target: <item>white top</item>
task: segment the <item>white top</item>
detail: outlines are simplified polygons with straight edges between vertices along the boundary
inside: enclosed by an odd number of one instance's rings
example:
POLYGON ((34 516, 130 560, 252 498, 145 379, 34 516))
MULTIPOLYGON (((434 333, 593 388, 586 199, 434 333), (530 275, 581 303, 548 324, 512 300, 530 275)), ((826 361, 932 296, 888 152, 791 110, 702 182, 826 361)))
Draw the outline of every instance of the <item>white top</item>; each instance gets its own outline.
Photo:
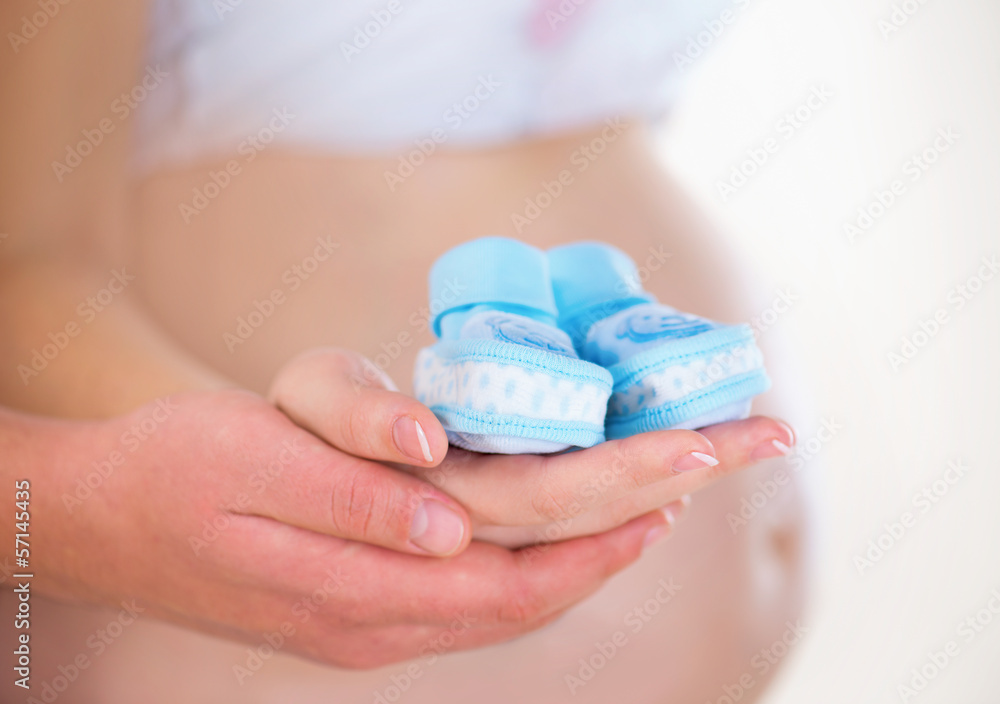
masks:
POLYGON ((481 146, 590 125, 611 117, 657 117, 670 106, 684 72, 677 64, 688 42, 730 2, 717 0, 353 0, 154 0, 147 63, 167 74, 139 106, 137 122, 137 158, 140 169, 204 156, 236 154, 242 141, 271 124, 284 145, 340 152, 397 154, 427 137, 446 147, 481 146), (275 120, 275 110, 287 117, 275 120))

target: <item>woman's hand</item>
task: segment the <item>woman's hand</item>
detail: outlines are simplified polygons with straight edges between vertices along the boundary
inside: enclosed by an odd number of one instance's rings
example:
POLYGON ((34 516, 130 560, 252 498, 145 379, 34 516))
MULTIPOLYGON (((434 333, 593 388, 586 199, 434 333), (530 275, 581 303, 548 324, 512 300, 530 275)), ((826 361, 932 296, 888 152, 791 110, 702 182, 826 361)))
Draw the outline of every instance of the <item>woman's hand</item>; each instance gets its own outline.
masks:
MULTIPOLYGON (((269 402, 247 391, 191 392, 165 398, 110 421, 81 423, 0 415, 3 474, 31 479, 32 566, 38 591, 61 599, 117 605, 124 599, 151 615, 206 632, 259 644, 280 637, 285 649, 339 666, 370 667, 435 652, 435 642, 461 649, 502 641, 539 627, 598 588, 606 578, 637 558, 647 538, 660 537, 669 530, 662 514, 654 513, 599 536, 567 542, 536 556, 479 543, 469 546, 469 517, 453 499, 412 475, 336 450, 295 425, 269 402), (428 557, 428 553, 462 553, 450 558, 428 557)), ((385 437, 368 437, 364 448, 340 439, 353 450, 394 453, 390 423, 385 437)), ((443 432, 427 418, 430 452, 444 456, 443 432)), ((424 421, 423 411, 401 396, 398 410, 424 421)))
POLYGON ((782 455, 795 438, 788 426, 771 418, 755 417, 705 428, 700 431, 676 430, 650 432, 619 440, 608 441, 588 449, 555 455, 482 455, 452 448, 443 464, 432 470, 409 468, 415 475, 426 479, 463 503, 473 520, 475 537, 511 547, 557 541, 607 530, 660 507, 671 522, 678 518, 691 500, 692 495, 722 477, 741 470, 761 459, 782 455))
POLYGON ((687 497, 721 477, 746 467, 758 460, 783 454, 796 438, 786 423, 760 416, 705 428, 701 432, 678 430, 652 432, 601 444, 589 449, 555 455, 485 455, 448 447, 444 431, 428 408, 388 388, 392 384, 368 362, 351 352, 320 348, 292 360, 277 377, 270 392, 278 406, 297 423, 340 449, 371 459, 399 463, 399 467, 445 491, 465 507, 472 519, 474 537, 510 547, 552 542, 609 530, 659 508, 672 523, 687 504, 687 497), (414 451, 403 452, 393 430, 408 417, 420 423, 433 461, 413 460, 414 451))

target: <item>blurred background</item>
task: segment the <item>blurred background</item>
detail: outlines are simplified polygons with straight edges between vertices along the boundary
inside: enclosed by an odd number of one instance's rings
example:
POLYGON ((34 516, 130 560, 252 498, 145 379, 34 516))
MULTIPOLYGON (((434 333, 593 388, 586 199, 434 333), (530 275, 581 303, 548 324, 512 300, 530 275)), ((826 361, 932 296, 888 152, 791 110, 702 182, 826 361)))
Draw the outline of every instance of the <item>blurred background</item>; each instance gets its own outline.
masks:
MULTIPOLYGON (((659 131, 662 158, 681 184, 737 245, 762 294, 750 306, 770 364, 789 368, 802 385, 791 393, 802 401, 792 417, 800 437, 789 467, 808 479, 816 514, 815 584, 802 638, 762 700, 768 704, 931 703, 994 704, 1000 700, 1000 530, 1000 472, 1000 2, 993 0, 706 0, 719 8, 704 31, 696 30, 675 58, 687 81, 683 97, 659 131)), ((245 644, 224 643, 155 621, 129 630, 127 644, 103 657, 101 671, 133 673, 135 691, 148 692, 152 674, 195 687, 207 698, 232 685, 231 664, 244 661, 245 644)), ((221 361, 248 378, 264 379, 302 338, 285 337, 278 322, 252 339, 256 355, 235 356, 220 343, 219 327, 207 317, 184 341, 210 361, 221 361)), ((276 280, 297 251, 290 237, 269 237, 277 225, 241 222, 230 245, 250 261, 243 238, 252 224, 259 228, 260 259, 276 269, 259 280, 276 280)), ((328 669, 284 655, 254 682, 260 696, 286 696, 269 680, 291 682, 302 690, 330 675, 328 669)), ((198 237, 263 183, 248 170, 211 212, 195 221, 176 253, 211 240, 198 237)), ((181 293, 201 303, 199 285, 165 280, 162 310, 175 311, 174 328, 188 330, 191 316, 181 293)), ((250 309, 255 279, 233 288, 215 312, 227 324, 250 309)), ((328 203, 329 193, 296 193, 273 216, 290 233, 302 203, 328 203)), ((186 180, 159 182, 171 221, 162 231, 177 225, 177 204, 191 199, 186 180)), ((518 645, 489 653, 493 674, 510 681, 518 645)), ((289 330, 307 316, 316 295, 281 309, 289 330)), ((44 610, 57 632, 70 609, 47 604, 44 610)), ((384 327, 369 340, 396 340, 396 324, 387 314, 384 327)), ((209 20, 243 0, 202 7, 209 20)), ((252 83, 259 69, 241 56, 242 76, 252 83)), ((94 611, 82 634, 107 622, 108 615, 94 611)), ((368 682, 354 672, 352 685, 369 700, 368 682)), ((465 655, 438 669, 441 687, 450 666, 460 670, 465 655)), ((399 665, 374 674, 381 689, 399 665)), ((184 175, 202 186, 207 171, 192 170, 184 175)), ((151 94, 150 106, 173 95, 166 89, 151 94)), ((311 284, 335 286, 335 277, 326 273, 311 284)), ((439 106, 429 99, 422 107, 435 120, 439 106)), ((289 7, 275 3, 265 10, 281 16, 289 7)), ((596 613, 579 622, 592 625, 609 614, 596 613)), ((381 168, 371 170, 384 198, 381 168)), ((473 673, 463 687, 483 688, 473 673)), ((248 132, 238 123, 230 129, 239 138, 248 132)), ((71 657, 80 640, 65 640, 71 657)), ((239 29, 239 14, 225 28, 239 29)))
POLYGON ((847 0, 835 3, 769 0, 749 4, 689 66, 693 80, 662 136, 663 155, 683 183, 743 247, 745 256, 774 289, 795 297, 787 311, 762 321, 763 335, 790 343, 814 410, 797 418, 803 473, 811 473, 825 513, 809 632, 765 700, 770 704, 798 702, 1000 702, 1000 511, 998 429, 1000 425, 1000 272, 995 271, 1000 250, 1000 6, 991 0, 921 1, 847 0), (950 462, 968 470, 947 471, 950 462))

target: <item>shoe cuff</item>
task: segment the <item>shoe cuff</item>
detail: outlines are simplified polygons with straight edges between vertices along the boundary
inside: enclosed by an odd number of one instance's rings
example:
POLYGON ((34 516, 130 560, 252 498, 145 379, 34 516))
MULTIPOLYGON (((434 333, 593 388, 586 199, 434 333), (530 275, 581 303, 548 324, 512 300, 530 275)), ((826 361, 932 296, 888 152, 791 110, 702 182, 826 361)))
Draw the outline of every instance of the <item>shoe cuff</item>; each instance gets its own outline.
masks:
POLYGON ((568 333, 578 347, 582 344, 590 327, 595 323, 626 308, 643 303, 655 302, 655 297, 643 290, 637 269, 631 258, 616 247, 601 242, 581 242, 554 248, 548 251, 549 268, 558 315, 558 326, 568 333))
POLYGON ((442 255, 431 268, 429 279, 431 326, 435 334, 441 337, 441 321, 446 315, 467 311, 476 306, 484 306, 521 314, 554 324, 557 313, 552 290, 548 261, 544 252, 535 247, 512 239, 499 237, 485 237, 456 247, 442 255))

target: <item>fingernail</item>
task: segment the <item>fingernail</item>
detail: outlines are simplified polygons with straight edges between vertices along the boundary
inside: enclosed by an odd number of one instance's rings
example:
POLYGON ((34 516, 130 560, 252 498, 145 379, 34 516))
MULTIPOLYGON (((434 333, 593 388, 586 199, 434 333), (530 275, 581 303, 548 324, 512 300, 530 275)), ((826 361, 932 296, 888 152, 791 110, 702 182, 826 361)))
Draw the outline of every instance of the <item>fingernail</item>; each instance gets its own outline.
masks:
POLYGON ((458 549, 464 538, 465 526, 461 517, 444 504, 434 500, 426 500, 417 508, 411 525, 410 540, 414 545, 435 555, 442 556, 450 555, 458 549))
POLYGON ((643 548, 647 548, 652 545, 667 537, 671 531, 672 522, 669 518, 667 525, 660 525, 650 529, 645 536, 643 544, 643 548))
POLYGON ((791 454, 791 449, 784 443, 777 439, 773 439, 760 444, 753 450, 749 456, 751 460, 761 460, 773 457, 786 456, 791 454))
POLYGON ((797 436, 795 431, 790 424, 783 421, 777 420, 778 424, 784 428, 788 434, 787 445, 791 446, 795 444, 797 436))
POLYGON ((699 452, 691 452, 675 461, 673 465, 674 470, 680 472, 695 470, 718 465, 719 461, 710 455, 699 452))
POLYGON ((392 432, 394 442, 401 453, 416 461, 431 463, 433 459, 425 433, 418 421, 407 415, 399 418, 394 422, 392 432))
POLYGON ((680 499, 670 503, 660 509, 667 519, 668 523, 672 526, 681 519, 690 504, 691 499, 689 495, 685 495, 680 499))

